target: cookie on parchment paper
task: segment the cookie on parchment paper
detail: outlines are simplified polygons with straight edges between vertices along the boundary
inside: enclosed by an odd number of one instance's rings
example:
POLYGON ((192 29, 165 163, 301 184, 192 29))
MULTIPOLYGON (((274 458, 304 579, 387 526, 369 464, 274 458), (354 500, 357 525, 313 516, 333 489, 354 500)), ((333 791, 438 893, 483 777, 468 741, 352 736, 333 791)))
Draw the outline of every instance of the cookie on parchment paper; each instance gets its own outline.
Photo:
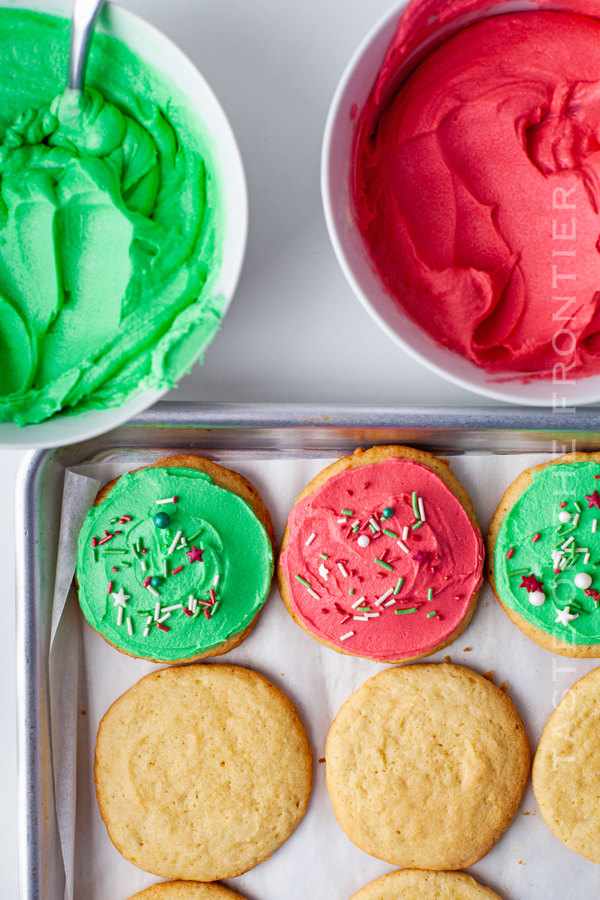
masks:
POLYGON ((187 881, 172 881, 158 883, 134 895, 130 900, 244 900, 240 894, 233 892, 219 884, 205 884, 187 881))
POLYGON ((499 896, 488 887, 481 885, 466 873, 404 869, 384 876, 369 884, 353 896, 350 900, 500 900, 499 896))
POLYGON ((385 662, 400 662, 427 656, 447 646, 462 633, 473 615, 482 581, 484 547, 474 509, 468 495, 446 461, 424 451, 401 446, 379 446, 342 458, 319 473, 299 496, 288 517, 276 573, 283 602, 295 621, 317 641, 339 652, 385 662))
POLYGON ((564 656, 588 658, 600 657, 600 516, 600 453, 575 452, 526 470, 507 488, 491 522, 488 537, 488 555, 489 579, 494 593, 512 622, 531 639, 546 649, 564 656))
POLYGON ((303 725, 292 702, 264 677, 248 669, 229 665, 204 664, 167 668, 147 675, 113 703, 100 723, 96 747, 95 778, 99 808, 112 841, 124 857, 145 871, 167 878, 208 882, 237 876, 266 860, 292 833, 306 812, 312 781, 312 754, 303 725))
POLYGON ((390 863, 409 868, 442 870, 468 867, 486 855, 510 825, 516 813, 526 785, 530 760, 529 746, 523 725, 510 698, 490 681, 470 669, 450 664, 420 664, 387 669, 368 680, 343 704, 330 729, 325 747, 327 786, 338 822, 352 842, 367 853, 390 863))
POLYGON ((554 834, 570 849, 596 863, 600 863, 600 807, 598 801, 598 785, 600 781, 600 669, 596 669, 574 684, 551 715, 545 726, 535 755, 532 772, 533 788, 543 819, 554 834))

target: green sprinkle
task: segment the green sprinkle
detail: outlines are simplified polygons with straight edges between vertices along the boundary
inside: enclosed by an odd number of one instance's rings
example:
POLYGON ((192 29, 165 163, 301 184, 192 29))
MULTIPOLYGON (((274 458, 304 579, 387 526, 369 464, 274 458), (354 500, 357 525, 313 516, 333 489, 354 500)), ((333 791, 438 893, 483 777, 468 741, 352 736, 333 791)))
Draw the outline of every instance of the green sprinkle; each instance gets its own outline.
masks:
POLYGON ((192 541, 199 536, 203 529, 202 530, 202 526, 199 530, 192 535, 187 538, 187 541, 191 542, 192 541))
POLYGON ((351 588, 349 592, 350 595, 353 595, 355 593, 355 589, 353 588, 351 588))
POLYGON ((429 602, 431 602, 433 598, 433 589, 431 588, 428 589, 428 594, 427 598, 429 602))
POLYGON ((295 578, 305 586, 310 588, 311 586, 308 581, 305 580, 301 575, 297 574, 296 573, 295 578))
POLYGON ((122 567, 129 568, 131 567, 131 563, 124 561, 122 561, 121 564, 122 567))
POLYGON ((135 543, 133 544, 132 545, 132 549, 134 556, 138 559, 140 558, 138 549, 135 543))
POLYGON ((433 617, 437 615, 437 613, 436 611, 432 611, 426 615, 428 619, 433 617))
POLYGON ((400 592, 404 579, 403 577, 399 577, 398 581, 394 590, 394 594, 396 595, 400 592))
POLYGON ((329 558, 328 555, 324 554, 325 553, 320 553, 319 555, 321 559, 327 560, 329 558))
POLYGON ((377 530, 375 526, 371 523, 369 523, 369 526, 372 532, 372 533, 376 533, 377 530))
POLYGON ((412 613, 417 612, 417 608, 415 607, 413 608, 401 610, 395 610, 395 614, 408 614, 412 613))
POLYGON ((346 516, 350 516, 354 515, 354 512, 352 510, 344 509, 341 512, 341 514, 346 516))
POLYGON ((119 521, 119 518, 117 517, 113 518, 109 521, 109 524, 113 524, 119 521))
POLYGON ((508 572, 509 577, 512 576, 517 576, 521 575, 526 574, 529 572, 529 568, 522 568, 524 569, 519 569, 511 571, 508 572))
POLYGON ((220 600, 218 600, 212 607, 210 613, 212 618, 217 611, 218 608, 220 604, 220 600))
POLYGON ((423 523, 424 522, 420 520, 412 526, 412 529, 415 530, 419 528, 423 523))
POLYGON ((125 549, 107 549, 103 550, 103 555, 106 555, 125 554, 129 552, 125 549))
POLYGON ((398 534, 390 530, 383 528, 383 533, 395 539, 398 539, 398 534))
POLYGON ((582 509, 578 502, 574 502, 574 505, 577 511, 577 512, 581 513, 582 509))
POLYGON ((366 612, 370 612, 371 611, 369 606, 363 607, 360 606, 356 609, 358 609, 358 611, 366 612))
POLYGON ((599 609, 600 607, 600 601, 596 600, 594 600, 594 604, 596 609, 599 609))
POLYGON ((98 552, 97 548, 93 548, 93 550, 94 562, 98 562, 99 557, 98 556, 98 552))
POLYGON ((414 514, 416 519, 420 519, 420 516, 418 508, 417 499, 417 492, 413 490, 412 495, 412 502, 414 514))
POLYGON ((393 566, 386 562, 378 558, 376 558, 374 563, 378 564, 386 569, 390 571, 393 571, 393 566))
POLYGON ((352 528, 352 533, 356 533, 359 529, 359 526, 357 525, 352 528))

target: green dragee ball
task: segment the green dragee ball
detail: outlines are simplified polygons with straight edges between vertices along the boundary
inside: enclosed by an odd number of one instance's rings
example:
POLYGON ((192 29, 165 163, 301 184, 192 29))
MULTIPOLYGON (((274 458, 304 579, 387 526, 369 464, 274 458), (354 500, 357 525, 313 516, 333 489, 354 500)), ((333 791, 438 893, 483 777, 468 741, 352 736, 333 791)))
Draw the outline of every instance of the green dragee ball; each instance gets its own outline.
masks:
POLYGON ((160 529, 165 529, 169 526, 171 522, 171 518, 166 512, 160 512, 153 516, 153 521, 156 527, 160 529))

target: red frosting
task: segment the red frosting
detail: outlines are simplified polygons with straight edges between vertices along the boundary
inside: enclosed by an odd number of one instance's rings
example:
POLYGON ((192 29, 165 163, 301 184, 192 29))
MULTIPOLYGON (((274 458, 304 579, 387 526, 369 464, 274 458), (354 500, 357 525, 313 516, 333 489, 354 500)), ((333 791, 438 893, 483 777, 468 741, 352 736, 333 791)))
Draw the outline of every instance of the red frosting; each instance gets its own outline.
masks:
POLYGON ((292 608, 309 632, 350 653, 379 661, 409 658, 425 654, 451 636, 466 614, 473 596, 482 583, 483 541, 457 498, 431 469, 421 463, 395 458, 374 464, 348 469, 328 479, 317 491, 296 504, 290 513, 288 543, 279 560, 290 588, 292 608), (422 502, 423 524, 413 529, 420 517, 414 514, 413 491, 422 502), (358 606, 380 615, 357 620, 353 617, 366 615, 358 606), (360 536, 369 536, 368 547, 359 546, 360 536), (393 592, 402 576, 403 582, 398 594, 393 592), (415 613, 397 614, 399 610, 417 609, 415 613), (407 538, 402 541, 405 526, 410 530, 407 538), (390 591, 389 596, 377 605, 377 600, 390 591), (385 518, 384 510, 394 512, 385 518), (350 631, 355 634, 342 641, 350 631), (372 519, 378 530, 368 523, 372 519), (397 536, 385 534, 383 528, 397 536), (408 552, 399 546, 401 540, 408 552))
MULTIPOLYGON (((385 285, 407 312, 433 339, 491 372, 570 380, 600 372, 600 217, 600 21, 571 13, 535 11, 491 17, 460 31, 432 51, 395 93, 398 81, 425 53, 417 48, 427 39, 430 47, 465 23, 482 4, 474 0, 443 4, 438 1, 409 5, 358 124, 354 194, 356 220, 385 285)), ((566 3, 563 8, 598 13, 599 3, 566 3)))

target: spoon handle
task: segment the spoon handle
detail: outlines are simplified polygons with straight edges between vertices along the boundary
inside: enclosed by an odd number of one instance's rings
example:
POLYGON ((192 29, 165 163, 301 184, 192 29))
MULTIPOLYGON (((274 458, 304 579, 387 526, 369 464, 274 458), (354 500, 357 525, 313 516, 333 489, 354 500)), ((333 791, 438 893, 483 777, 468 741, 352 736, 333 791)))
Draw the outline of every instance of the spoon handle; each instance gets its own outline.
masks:
POLYGON ((104 0, 73 0, 69 65, 67 83, 67 90, 81 91, 84 77, 91 35, 104 0))

